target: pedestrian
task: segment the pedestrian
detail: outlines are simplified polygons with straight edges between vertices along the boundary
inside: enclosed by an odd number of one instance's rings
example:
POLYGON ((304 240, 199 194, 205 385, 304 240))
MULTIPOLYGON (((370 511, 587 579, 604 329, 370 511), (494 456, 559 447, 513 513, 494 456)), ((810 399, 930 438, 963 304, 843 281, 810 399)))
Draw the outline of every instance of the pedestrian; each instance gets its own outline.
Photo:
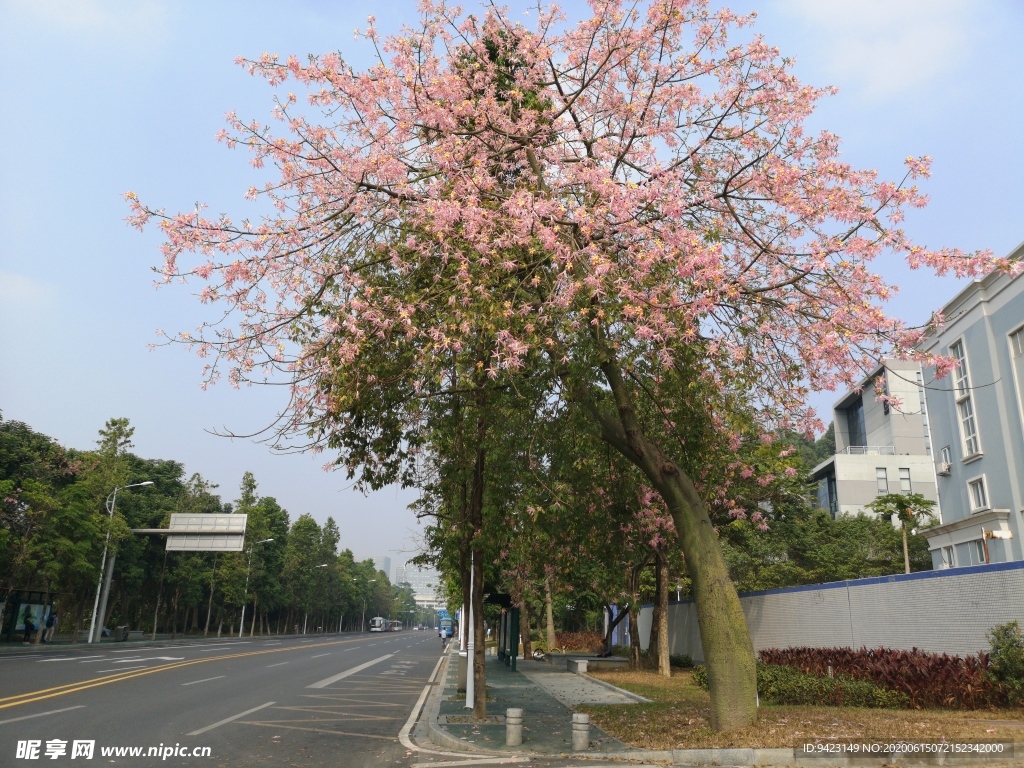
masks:
POLYGON ((54 633, 57 621, 55 612, 51 609, 45 621, 45 630, 42 639, 42 643, 50 642, 54 633))
POLYGON ((33 622, 33 615, 30 607, 26 607, 23 617, 24 633, 23 644, 28 644, 32 635, 36 628, 33 622))

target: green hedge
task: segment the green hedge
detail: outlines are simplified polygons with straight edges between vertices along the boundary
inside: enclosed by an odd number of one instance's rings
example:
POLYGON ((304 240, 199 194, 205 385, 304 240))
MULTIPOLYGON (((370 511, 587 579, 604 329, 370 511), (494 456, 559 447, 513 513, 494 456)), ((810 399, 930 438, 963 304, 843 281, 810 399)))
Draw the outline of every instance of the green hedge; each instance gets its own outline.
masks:
MULTIPOLYGON (((765 702, 777 704, 840 706, 849 706, 873 708, 900 708, 909 706, 909 698, 904 694, 884 688, 868 681, 856 680, 843 676, 827 677, 806 674, 790 667, 767 665, 757 662, 757 687, 760 698, 765 702)), ((703 689, 708 690, 708 678, 705 666, 696 666, 693 673, 694 682, 703 689)))

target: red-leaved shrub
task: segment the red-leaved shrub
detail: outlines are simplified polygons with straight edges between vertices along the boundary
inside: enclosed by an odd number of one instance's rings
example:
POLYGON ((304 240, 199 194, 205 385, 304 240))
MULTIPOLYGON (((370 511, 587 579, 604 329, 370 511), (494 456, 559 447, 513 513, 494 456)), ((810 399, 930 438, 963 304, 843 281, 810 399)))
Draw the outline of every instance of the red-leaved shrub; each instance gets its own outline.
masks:
POLYGON ((757 654, 764 664, 789 666, 813 675, 841 674, 857 679, 870 681, 908 696, 912 707, 935 707, 957 709, 974 709, 995 706, 1001 703, 1002 693, 999 685, 990 680, 988 673, 989 655, 984 653, 973 656, 962 657, 931 653, 916 649, 908 651, 884 648, 868 649, 799 647, 786 649, 765 649, 757 654))

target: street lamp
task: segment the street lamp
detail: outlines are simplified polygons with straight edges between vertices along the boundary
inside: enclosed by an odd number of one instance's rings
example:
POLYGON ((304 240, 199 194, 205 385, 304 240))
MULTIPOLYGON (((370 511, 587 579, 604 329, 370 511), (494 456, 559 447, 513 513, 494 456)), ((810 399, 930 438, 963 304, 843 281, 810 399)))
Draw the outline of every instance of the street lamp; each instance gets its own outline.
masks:
POLYGON ((116 487, 107 498, 106 505, 109 515, 108 529, 106 536, 96 596, 89 630, 88 643, 95 642, 95 633, 96 619, 102 601, 102 610, 105 615, 112 574, 116 558, 116 552, 110 557, 110 569, 106 571, 106 564, 110 537, 116 502, 116 495, 119 490, 135 487, 150 486, 154 484, 151 480, 133 484, 120 487, 116 487), (101 585, 103 593, 101 602, 101 585))
MULTIPOLYGON (((247 600, 247 592, 251 569, 254 546, 260 544, 268 543, 274 541, 273 537, 250 544, 246 579, 243 598, 243 605, 239 633, 239 639, 243 634, 245 616, 245 612, 247 600)), ((262 624, 261 631, 262 633, 262 624)))
MULTIPOLYGON (((361 632, 365 632, 365 623, 366 601, 366 595, 364 590, 363 595, 363 606, 361 620, 361 632)), ((371 579, 367 581, 364 584, 375 583, 376 579, 371 579)), ((360 581, 356 578, 352 578, 353 581, 360 581)))

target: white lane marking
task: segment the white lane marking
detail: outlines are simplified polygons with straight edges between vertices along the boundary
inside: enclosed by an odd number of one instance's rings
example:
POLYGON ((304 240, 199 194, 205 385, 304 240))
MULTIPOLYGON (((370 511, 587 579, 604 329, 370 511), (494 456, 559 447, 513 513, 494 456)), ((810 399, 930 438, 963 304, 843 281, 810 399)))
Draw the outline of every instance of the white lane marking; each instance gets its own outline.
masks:
POLYGON ((181 684, 183 686, 188 686, 209 681, 223 678, 226 676, 222 675, 220 676, 212 677, 181 684))
MULTIPOLYGON (((200 648, 211 647, 209 644, 199 644, 195 645, 187 644, 180 644, 182 645, 138 648, 119 650, 113 650, 109 653, 139 653, 141 649, 149 652, 159 650, 166 650, 170 649, 177 650, 187 650, 195 648, 200 648)), ((253 641, 233 641, 235 642, 217 644, 212 647, 221 647, 246 644, 251 644, 253 641)))
POLYGON ((273 705, 276 703, 272 701, 227 718, 210 725, 186 734, 189 736, 196 736, 236 720, 257 711, 273 705))
POLYGON ((283 662, 271 665, 268 665, 267 669, 268 668, 284 665, 290 663, 286 661, 287 662, 283 662))
MULTIPOLYGON (((516 757, 496 758, 483 758, 454 761, 431 762, 421 763, 413 763, 410 768, 426 768, 430 766, 437 768, 452 768, 459 766, 489 765, 522 763, 529 762, 530 758, 527 756, 514 756, 516 757)), ((453 754, 436 752, 428 750, 421 750, 433 754, 453 754)), ((593 768, 604 768, 602 767, 594 766, 593 768)))
POLYGON ((20 717, 4 720, 0 720, 0 725, 31 719, 72 710, 84 707, 86 705, 77 705, 69 707, 20 717))
POLYGON ((148 665, 143 664, 143 665, 136 666, 124 668, 125 667, 98 671, 96 674, 101 674, 109 672, 119 672, 142 668, 146 668, 148 665))
POLYGON ((58 661, 80 660, 87 659, 99 659, 104 658, 103 656, 94 655, 90 656, 79 656, 63 657, 39 660, 37 663, 44 663, 58 661))
POLYGON ((154 657, 139 657, 114 661, 110 663, 129 663, 141 661, 160 660, 170 661, 175 660, 183 660, 183 657, 177 657, 158 656, 154 657))
POLYGON ((310 657, 311 659, 316 658, 322 657, 323 656, 330 655, 330 653, 323 653, 325 654, 320 654, 310 657))
POLYGON ((329 677, 307 686, 307 688, 323 688, 333 683, 352 675, 392 657, 395 654, 388 654, 352 668, 336 675, 329 677))

